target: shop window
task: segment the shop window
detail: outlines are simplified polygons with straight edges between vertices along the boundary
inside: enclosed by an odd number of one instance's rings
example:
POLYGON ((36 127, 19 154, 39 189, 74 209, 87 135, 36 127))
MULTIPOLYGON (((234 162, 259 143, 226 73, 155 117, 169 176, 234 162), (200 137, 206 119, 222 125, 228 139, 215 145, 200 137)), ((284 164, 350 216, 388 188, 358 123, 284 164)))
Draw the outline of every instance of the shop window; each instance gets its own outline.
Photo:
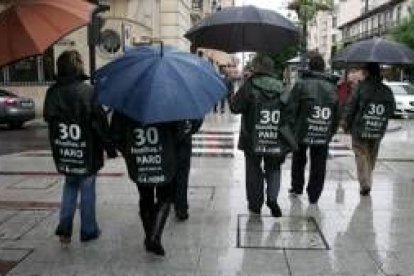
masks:
POLYGON ((38 80, 38 70, 37 58, 35 57, 30 57, 13 64, 9 66, 10 82, 37 82, 38 80))

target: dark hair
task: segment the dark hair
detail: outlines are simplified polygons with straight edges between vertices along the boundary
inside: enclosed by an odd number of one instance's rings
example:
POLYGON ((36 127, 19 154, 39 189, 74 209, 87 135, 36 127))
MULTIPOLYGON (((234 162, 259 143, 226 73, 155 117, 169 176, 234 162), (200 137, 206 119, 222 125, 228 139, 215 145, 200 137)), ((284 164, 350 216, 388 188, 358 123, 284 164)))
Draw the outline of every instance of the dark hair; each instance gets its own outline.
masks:
POLYGON ((58 57, 57 62, 57 67, 58 75, 59 77, 72 76, 79 76, 84 75, 84 64, 81 56, 79 52, 75 50, 67 50, 69 51, 65 51, 58 57))
POLYGON ((274 68, 274 62, 269 56, 261 54, 257 54, 254 58, 252 62, 252 66, 254 71, 257 72, 273 72, 274 68))
POLYGON ((325 69, 325 62, 321 55, 318 53, 311 53, 309 56, 309 70, 314 71, 323 72, 325 69))
POLYGON ((370 77, 377 79, 381 79, 382 78, 381 73, 381 69, 379 64, 377 63, 368 63, 365 65, 365 69, 370 77))

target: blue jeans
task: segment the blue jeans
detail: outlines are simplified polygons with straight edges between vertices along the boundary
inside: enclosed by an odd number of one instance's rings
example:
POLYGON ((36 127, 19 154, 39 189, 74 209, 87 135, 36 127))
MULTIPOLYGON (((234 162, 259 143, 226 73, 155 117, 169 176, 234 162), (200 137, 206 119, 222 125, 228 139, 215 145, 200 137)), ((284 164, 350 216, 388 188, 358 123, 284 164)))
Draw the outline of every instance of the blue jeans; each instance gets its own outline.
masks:
POLYGON ((80 209, 81 225, 80 234, 81 240, 85 240, 99 236, 99 229, 96 220, 96 213, 95 209, 96 199, 95 185, 96 179, 96 175, 90 176, 66 176, 62 197, 60 216, 60 221, 56 231, 56 235, 72 236, 73 220, 76 209, 78 193, 80 189, 80 209))

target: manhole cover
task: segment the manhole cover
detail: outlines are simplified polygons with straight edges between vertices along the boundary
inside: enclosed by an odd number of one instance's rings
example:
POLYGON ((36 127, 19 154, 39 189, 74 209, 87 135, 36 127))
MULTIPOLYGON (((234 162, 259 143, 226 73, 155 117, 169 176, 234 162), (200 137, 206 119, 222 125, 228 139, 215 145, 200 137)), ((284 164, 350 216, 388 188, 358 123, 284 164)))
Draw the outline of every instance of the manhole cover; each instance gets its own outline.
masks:
POLYGON ((269 216, 260 216, 240 214, 238 216, 237 241, 237 248, 244 248, 278 250, 282 249, 293 250, 328 250, 329 246, 320 229, 316 221, 313 217, 288 217, 276 218, 269 216))

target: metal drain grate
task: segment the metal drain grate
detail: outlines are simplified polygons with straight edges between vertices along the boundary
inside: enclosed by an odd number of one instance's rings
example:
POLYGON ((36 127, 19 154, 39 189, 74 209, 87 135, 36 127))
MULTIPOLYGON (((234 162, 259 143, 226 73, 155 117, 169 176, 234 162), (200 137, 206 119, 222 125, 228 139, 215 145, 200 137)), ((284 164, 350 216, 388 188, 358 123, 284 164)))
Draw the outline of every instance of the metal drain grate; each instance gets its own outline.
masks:
POLYGON ((329 246, 314 217, 288 217, 276 218, 269 216, 256 216, 254 215, 238 214, 237 241, 237 248, 243 248, 277 250, 285 249, 288 250, 329 250, 329 246))

